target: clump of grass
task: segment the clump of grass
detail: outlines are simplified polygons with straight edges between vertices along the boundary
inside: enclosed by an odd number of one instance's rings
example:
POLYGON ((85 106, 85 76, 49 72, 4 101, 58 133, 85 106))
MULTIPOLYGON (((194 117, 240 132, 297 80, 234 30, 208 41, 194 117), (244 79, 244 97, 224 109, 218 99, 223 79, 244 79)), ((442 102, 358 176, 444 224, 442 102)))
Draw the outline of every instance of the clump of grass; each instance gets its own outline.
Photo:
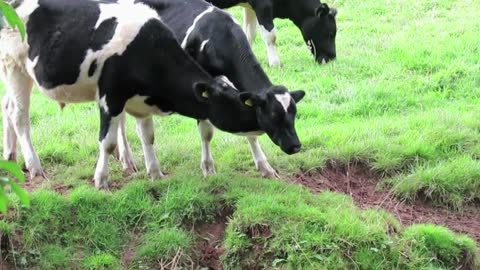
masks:
POLYGON ((412 174, 406 175, 401 175, 389 180, 394 186, 394 190, 399 196, 414 199, 418 196, 444 204, 447 204, 459 209, 464 204, 478 200, 480 200, 480 162, 468 156, 456 156, 446 161, 440 162, 434 166, 424 166, 415 169, 412 174))
POLYGON ((447 268, 453 268, 458 269, 463 267, 463 269, 475 269, 475 255, 478 251, 475 242, 471 239, 465 236, 456 235, 446 228, 434 225, 422 224, 412 225, 403 232, 400 245, 399 246, 404 249, 402 252, 408 256, 402 258, 402 263, 411 267, 415 268, 423 266, 429 266, 447 268))
POLYGON ((120 267, 120 263, 118 259, 114 256, 108 253, 102 253, 104 252, 96 254, 86 257, 83 262, 84 269, 106 270, 109 269, 119 269, 120 267))
POLYGON ((73 253, 73 249, 69 247, 62 246, 56 245, 46 245, 41 247, 39 259, 39 264, 42 269, 65 269, 70 268, 75 266, 71 264, 73 260, 72 257, 76 255, 73 253))
POLYGON ((185 231, 177 228, 165 228, 157 227, 157 230, 152 230, 144 235, 143 236, 135 254, 138 260, 149 263, 157 263, 170 261, 172 258, 180 252, 183 254, 188 254, 192 248, 193 239, 192 235, 185 231))

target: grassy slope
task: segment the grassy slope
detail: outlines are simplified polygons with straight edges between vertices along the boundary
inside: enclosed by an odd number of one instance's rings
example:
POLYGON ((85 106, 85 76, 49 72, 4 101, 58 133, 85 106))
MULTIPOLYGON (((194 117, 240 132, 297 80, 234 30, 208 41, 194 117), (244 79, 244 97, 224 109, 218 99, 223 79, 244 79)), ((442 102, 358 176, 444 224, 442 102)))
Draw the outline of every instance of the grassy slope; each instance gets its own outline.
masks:
MULTIPOLYGON (((337 159, 342 161, 365 160, 373 167, 391 176, 387 181, 399 195, 408 198, 426 196, 437 202, 459 207, 480 198, 480 135, 479 130, 480 50, 480 1, 423 1, 403 0, 380 5, 374 0, 356 0, 338 4, 337 61, 325 66, 315 65, 297 30, 290 22, 277 20, 279 53, 285 66, 281 69, 266 69, 272 80, 293 89, 304 89, 308 94, 299 106, 297 129, 304 146, 302 153, 294 156, 286 156, 266 138, 262 138, 262 144, 272 164, 285 176, 300 169, 322 166, 327 159, 337 159)), ((174 116, 156 119, 157 150, 162 168, 177 178, 157 184, 160 191, 169 185, 180 194, 167 203, 143 197, 140 192, 128 200, 140 200, 127 206, 113 202, 119 212, 132 211, 134 216, 144 212, 159 211, 140 222, 144 245, 137 255, 148 263, 158 259, 179 247, 187 251, 192 247, 193 237, 188 231, 176 226, 186 221, 169 215, 186 215, 190 219, 213 215, 216 209, 227 202, 237 208, 227 231, 225 263, 230 266, 255 262, 252 240, 245 231, 256 224, 267 224, 273 234, 266 245, 269 251, 262 255, 280 265, 294 266, 333 265, 346 268, 379 265, 384 268, 401 267, 454 266, 454 259, 442 257, 439 253, 458 255, 461 250, 474 245, 467 240, 454 240, 448 231, 429 227, 411 227, 391 234, 388 224, 396 223, 391 218, 373 211, 358 211, 342 196, 326 193, 315 197, 297 188, 274 182, 248 179, 257 176, 245 139, 218 132, 215 136, 213 150, 219 176, 205 183, 198 168, 200 145, 194 120, 174 116), (224 197, 209 195, 219 186, 224 186, 224 197), (204 189, 205 193, 188 192, 196 188, 204 189), (171 246, 150 246, 161 242, 171 246), (451 252, 449 246, 461 248, 451 252), (224 180, 231 178, 238 182, 224 180)), ((80 187, 67 198, 59 197, 49 192, 39 192, 33 196, 37 201, 31 211, 39 213, 15 218, 16 211, 11 218, 26 236, 23 243, 25 250, 43 254, 35 263, 55 263, 55 258, 61 263, 85 265, 117 263, 126 239, 120 235, 103 234, 113 228, 121 228, 126 232, 134 226, 129 215, 115 215, 97 205, 119 199, 125 191, 112 194, 89 192, 80 187), (24 231, 41 225, 40 233, 24 231), (52 227, 68 234, 51 234, 52 227), (60 222, 74 218, 75 222, 60 222)), ((57 105, 35 91, 31 113, 34 143, 52 181, 42 184, 46 188, 56 185, 81 186, 91 178, 97 154, 98 112, 95 104, 71 105, 60 111, 57 105)), ((142 164, 140 144, 130 120, 129 133, 137 163, 142 164)), ((266 66, 266 53, 261 39, 257 38, 254 49, 262 64, 266 66)), ((112 182, 123 178, 118 163, 112 162, 112 182)), ((143 169, 136 178, 145 178, 143 169)), ((236 16, 240 9, 233 9, 236 16)))

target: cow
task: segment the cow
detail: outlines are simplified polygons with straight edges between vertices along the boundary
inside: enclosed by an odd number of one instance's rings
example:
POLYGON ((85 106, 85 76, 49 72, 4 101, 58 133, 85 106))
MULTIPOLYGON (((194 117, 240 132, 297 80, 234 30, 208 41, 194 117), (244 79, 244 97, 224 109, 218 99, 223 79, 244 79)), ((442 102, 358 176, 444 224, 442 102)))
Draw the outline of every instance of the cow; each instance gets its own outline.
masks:
POLYGON ((337 10, 334 8, 329 8, 327 4, 322 3, 318 0, 205 0, 220 8, 229 8, 238 5, 245 8, 244 17, 244 28, 249 42, 252 43, 255 38, 257 29, 257 23, 260 26, 261 34, 267 48, 268 59, 270 66, 280 66, 281 64, 276 48, 276 31, 273 21, 274 18, 281 18, 290 19, 301 31, 304 40, 317 62, 324 64, 332 60, 336 57, 336 52, 335 39, 337 30, 336 23, 337 10))
MULTIPOLYGON (((231 15, 201 0, 180 1, 176 0, 139 0, 156 10, 162 21, 172 29, 182 47, 212 76, 221 78, 227 83, 237 88, 244 97, 250 96, 254 99, 260 97, 276 96, 274 99, 263 98, 265 112, 258 115, 275 115, 288 123, 295 118, 295 110, 290 110, 289 104, 300 100, 304 96, 304 91, 292 91, 289 96, 278 95, 278 93, 284 93, 287 89, 283 86, 272 84, 253 53, 241 28, 233 19, 231 15)), ((198 126, 202 140, 202 156, 201 167, 204 177, 215 173, 214 161, 210 149, 211 136, 205 136, 209 134, 213 134, 214 128, 208 121, 199 121, 198 126)), ((276 170, 272 168, 262 150, 257 138, 262 133, 240 134, 247 136, 253 157, 255 166, 263 177, 278 177, 276 170)), ((119 141, 119 157, 126 171, 137 171, 126 137, 120 134, 119 141)), ((270 123, 275 123, 276 119, 272 118, 258 119, 271 138, 276 136, 270 123)), ((122 129, 124 124, 120 122, 122 129)))
MULTIPOLYGON (((290 92, 282 87, 267 95, 255 96, 240 92, 224 81, 222 77, 214 78, 198 65, 182 48, 171 31, 163 22, 157 12, 148 5, 137 1, 127 0, 23 0, 15 10, 26 25, 27 38, 24 42, 15 30, 6 27, 0 31, 0 78, 5 82, 6 92, 2 100, 2 108, 4 136, 4 159, 16 160, 16 143, 18 139, 30 177, 45 176, 42 167, 31 141, 29 111, 30 99, 33 83, 48 97, 61 103, 75 103, 97 101, 100 113, 99 146, 99 156, 94 175, 95 187, 107 188, 108 170, 108 156, 116 149, 118 137, 124 136, 120 127, 126 113, 133 115, 137 121, 137 128, 144 152, 147 171, 153 179, 163 176, 153 149, 154 141, 153 115, 168 115, 174 113, 193 118, 227 132, 237 134, 266 133, 287 155, 299 152, 301 145, 295 131, 293 119, 277 119, 272 113, 280 107, 288 105, 289 116, 295 116, 296 109, 295 102, 303 98, 304 92, 290 92), (290 103, 271 103, 279 97, 289 97, 290 103), (265 108, 266 103, 273 108, 265 108), (280 122, 271 122, 272 118, 280 122)), ((212 133, 200 125, 200 131, 204 137, 212 137, 212 133)))

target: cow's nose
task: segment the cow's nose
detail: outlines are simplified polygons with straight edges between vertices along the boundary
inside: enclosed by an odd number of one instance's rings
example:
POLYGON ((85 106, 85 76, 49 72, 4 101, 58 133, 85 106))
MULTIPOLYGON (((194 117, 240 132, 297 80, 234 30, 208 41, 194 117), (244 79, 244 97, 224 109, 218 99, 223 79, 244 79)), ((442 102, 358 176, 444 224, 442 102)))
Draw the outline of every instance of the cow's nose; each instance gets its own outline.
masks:
POLYGON ((296 145, 289 147, 286 152, 287 154, 291 155, 297 153, 301 150, 301 145, 296 145))

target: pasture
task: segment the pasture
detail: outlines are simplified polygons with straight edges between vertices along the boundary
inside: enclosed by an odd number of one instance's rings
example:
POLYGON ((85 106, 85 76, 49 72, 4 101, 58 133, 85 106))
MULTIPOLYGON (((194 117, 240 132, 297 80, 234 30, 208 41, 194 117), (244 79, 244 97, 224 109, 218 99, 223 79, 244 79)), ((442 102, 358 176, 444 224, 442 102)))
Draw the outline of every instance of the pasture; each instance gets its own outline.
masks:
MULTIPOLYGON (((278 49, 283 68, 269 68, 263 41, 257 36, 253 49, 272 81, 286 86, 291 90, 306 90, 306 96, 298 105, 296 128, 303 146, 300 153, 288 157, 264 135, 260 141, 271 165, 278 170, 281 178, 270 180, 258 178, 245 138, 216 131, 211 145, 218 172, 216 176, 203 179, 200 167, 200 140, 195 120, 175 115, 155 119, 156 149, 162 170, 169 176, 165 179, 151 182, 145 172, 141 147, 133 121, 129 118, 127 131, 139 172, 132 176, 123 175, 120 163, 111 158, 110 191, 96 191, 91 181, 98 153, 98 108, 94 103, 67 105, 63 110, 36 90, 32 97, 31 117, 33 141, 50 181, 29 180, 24 187, 30 191, 31 208, 21 208, 15 197, 7 215, 0 215, 0 269, 192 269, 205 267, 231 269, 479 269, 480 256, 477 242, 480 238, 480 22, 480 0, 407 0, 395 1, 353 0, 326 2, 338 8, 337 59, 324 66, 315 63, 295 26, 288 21, 276 20, 278 49)), ((241 23, 241 8, 234 8, 230 10, 241 23)), ((0 81, 0 94, 5 92, 0 81)))

